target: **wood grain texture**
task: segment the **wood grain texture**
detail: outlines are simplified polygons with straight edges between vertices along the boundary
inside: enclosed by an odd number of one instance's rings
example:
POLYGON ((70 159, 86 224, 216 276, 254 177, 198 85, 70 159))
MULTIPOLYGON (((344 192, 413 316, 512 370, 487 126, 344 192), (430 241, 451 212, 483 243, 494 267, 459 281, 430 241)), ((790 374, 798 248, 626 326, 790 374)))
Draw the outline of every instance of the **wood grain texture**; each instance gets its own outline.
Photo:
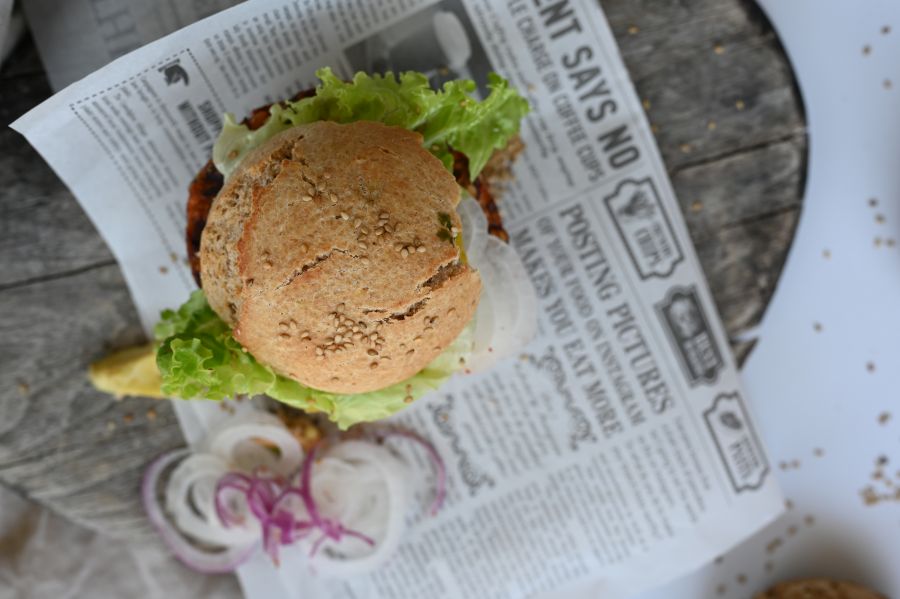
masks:
MULTIPOLYGON (((5 128, 0 134, 0 333, 5 341, 0 350, 0 481, 76 521, 115 536, 133 538, 149 534, 137 497, 142 470, 152 457, 183 442, 170 404, 140 399, 118 401, 93 391, 85 379, 86 365, 109 350, 138 342, 142 334, 122 277, 103 241, 61 182, 19 135, 5 128)), ((729 333, 735 336, 758 324, 776 283, 798 219, 805 171, 806 143, 802 110, 788 65, 768 25, 749 0, 601 0, 639 94, 643 98, 705 272, 729 333)), ((0 117, 5 125, 51 94, 44 76, 36 66, 36 53, 28 39, 0 74, 0 117)), ((753 342, 734 343, 739 358, 746 354, 753 342)))

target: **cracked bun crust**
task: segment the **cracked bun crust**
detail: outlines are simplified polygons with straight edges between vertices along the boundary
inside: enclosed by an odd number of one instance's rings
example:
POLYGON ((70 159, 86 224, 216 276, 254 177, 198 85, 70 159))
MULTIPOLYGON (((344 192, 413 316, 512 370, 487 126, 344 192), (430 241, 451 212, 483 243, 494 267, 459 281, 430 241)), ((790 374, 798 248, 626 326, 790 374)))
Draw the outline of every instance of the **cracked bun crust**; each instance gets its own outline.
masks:
POLYGON ((835 581, 824 579, 810 579, 783 583, 779 584, 765 592, 756 596, 756 599, 886 599, 883 595, 852 583, 835 581))
POLYGON ((251 152, 234 171, 213 202, 200 244, 201 283, 211 306, 233 329, 234 336, 257 360, 312 388, 339 393, 358 393, 380 389, 411 377, 439 355, 456 338, 475 313, 482 285, 477 271, 460 262, 460 252, 446 229, 461 226, 455 209, 460 197, 458 183, 437 159, 425 150, 417 133, 372 122, 345 124, 318 122, 288 129, 251 152))

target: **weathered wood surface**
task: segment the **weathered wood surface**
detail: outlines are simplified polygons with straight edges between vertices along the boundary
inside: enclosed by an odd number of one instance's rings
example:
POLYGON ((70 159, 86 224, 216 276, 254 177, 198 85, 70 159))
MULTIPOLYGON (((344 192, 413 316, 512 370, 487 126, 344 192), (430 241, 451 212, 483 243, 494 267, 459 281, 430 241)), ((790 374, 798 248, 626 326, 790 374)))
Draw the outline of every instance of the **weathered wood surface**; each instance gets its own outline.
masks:
MULTIPOLYGON (((139 478, 150 458, 183 442, 169 404, 136 398, 117 401, 92 391, 85 378, 86 365, 111 349, 139 341, 141 332, 118 266, 82 211, 56 176, 19 135, 4 127, 0 136, 0 382, 0 481, 72 519, 121 538, 148 533, 138 500, 139 478)), ((601 0, 639 93, 644 100, 701 260, 729 333, 735 336, 758 323, 779 276, 799 213, 805 169, 806 142, 803 117, 789 66, 779 48, 777 39, 750 1, 741 0, 601 0)), ((6 125, 51 93, 31 42, 25 41, 0 74, 0 121, 6 125)))

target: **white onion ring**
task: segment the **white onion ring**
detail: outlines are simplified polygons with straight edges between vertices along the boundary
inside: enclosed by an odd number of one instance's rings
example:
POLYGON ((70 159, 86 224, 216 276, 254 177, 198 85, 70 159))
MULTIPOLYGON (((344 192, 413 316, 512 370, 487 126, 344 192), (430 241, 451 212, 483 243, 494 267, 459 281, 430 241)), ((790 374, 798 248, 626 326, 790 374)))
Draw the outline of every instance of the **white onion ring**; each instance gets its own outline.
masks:
POLYGON ((409 491, 404 479, 409 475, 405 465, 383 447, 362 441, 345 441, 331 449, 321 461, 315 465, 312 489, 320 512, 325 517, 340 520, 343 525, 367 535, 376 540, 374 549, 362 543, 354 543, 357 547, 350 545, 351 539, 345 538, 337 545, 327 541, 310 561, 315 571, 325 577, 348 577, 374 570, 384 563, 396 550, 405 528, 405 521, 409 500, 409 491), (329 475, 333 486, 343 477, 347 486, 355 487, 355 482, 364 482, 368 495, 372 492, 373 477, 384 482, 379 487, 383 497, 378 499, 365 511, 364 506, 354 505, 349 500, 359 499, 359 494, 342 492, 338 495, 343 501, 337 502, 324 496, 328 488, 318 488, 320 484, 329 482, 329 475), (369 551, 365 555, 360 550, 360 544, 369 551))
POLYGON ((146 470, 142 481, 141 492, 143 504, 149 520, 176 558, 194 571, 207 574, 231 572, 249 558, 256 549, 257 543, 252 543, 246 546, 236 546, 224 548, 220 551, 200 549, 189 542, 175 527, 164 514, 157 495, 157 488, 161 474, 173 463, 185 457, 191 452, 187 448, 166 453, 154 460, 146 470))
POLYGON ((209 544, 227 546, 251 544, 260 538, 260 529, 258 521, 252 518, 246 518, 243 526, 224 526, 215 509, 215 495, 218 482, 228 471, 228 464, 218 456, 207 454, 192 454, 186 458, 172 471, 166 488, 165 499, 167 508, 172 515, 175 526, 184 533, 198 540, 209 544))
POLYGON ((248 472, 261 467, 277 475, 288 476, 296 472, 302 463, 303 453, 295 437, 289 432, 278 418, 268 413, 258 412, 244 417, 239 421, 226 421, 210 434, 207 445, 209 453, 219 456, 226 461, 230 469, 248 472), (257 440, 267 441, 278 449, 277 455, 270 449, 260 444, 257 440))
POLYGON ((512 247, 493 236, 488 236, 483 257, 472 265, 480 271, 483 285, 481 300, 475 318, 474 346, 472 354, 467 361, 468 368, 473 371, 486 370, 499 360, 520 351, 535 335, 537 323, 537 309, 535 293, 521 259, 512 247))
POLYGON ((489 234, 488 229, 488 221, 479 203, 467 193, 463 191, 462 198, 457 207, 457 212, 460 218, 463 241, 463 247, 467 258, 470 263, 477 263, 483 255, 489 234))

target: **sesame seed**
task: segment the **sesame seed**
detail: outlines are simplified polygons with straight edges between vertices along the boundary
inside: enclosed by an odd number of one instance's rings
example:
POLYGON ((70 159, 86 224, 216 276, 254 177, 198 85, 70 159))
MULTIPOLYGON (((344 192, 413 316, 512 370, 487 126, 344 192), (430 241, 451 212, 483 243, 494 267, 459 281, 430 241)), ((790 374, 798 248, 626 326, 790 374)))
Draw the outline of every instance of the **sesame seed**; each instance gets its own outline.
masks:
POLYGON ((362 338, 363 336, 364 335, 360 332, 354 332, 352 336, 354 340, 355 339, 358 340, 362 338))
POLYGON ((389 233, 393 233, 394 231, 394 227, 387 223, 385 223, 383 227, 385 231, 389 233))
POLYGON ((415 353, 415 350, 413 349, 411 349, 406 352, 406 355, 411 355, 415 353))
POLYGON ((379 218, 384 220, 389 219, 389 215, 390 216, 387 212, 383 212, 379 214, 379 218))
POLYGON ((369 265, 370 263, 370 259, 364 256, 362 258, 361 256, 361 261, 363 264, 364 265, 369 265))
POLYGON ((305 202, 309 202, 313 200, 313 197, 310 195, 302 195, 301 197, 301 201, 305 202))
POLYGON ((340 334, 336 334, 334 338, 334 342, 336 343, 340 343, 343 339, 343 336, 340 334))
POLYGON ((360 249, 367 249, 368 246, 367 245, 364 241, 359 241, 357 244, 360 249))
POLYGON ((354 228, 360 228, 362 223, 363 222, 359 219, 356 219, 354 222, 354 228))
POLYGON ((337 333, 343 334, 347 331, 347 327, 345 326, 341 326, 337 328, 337 333))
POLYGON ((339 303, 336 309, 338 314, 344 311, 346 307, 345 303, 339 303))
POLYGON ((267 269, 271 269, 273 266, 273 264, 271 260, 265 260, 264 263, 264 267, 267 269))
POLYGON ((369 369, 374 369, 378 368, 378 363, 376 362, 372 362, 369 367, 371 368, 369 369))
POLYGON ((351 329, 354 333, 359 331, 360 330, 358 326, 354 325, 353 325, 351 329))
POLYGON ((290 319, 289 323, 291 328, 298 328, 298 324, 296 320, 292 319, 290 319))
POLYGON ((447 314, 449 316, 451 316, 455 314, 456 313, 456 309, 452 307, 448 309, 447 314))
POLYGON ((384 231, 384 229, 380 227, 379 227, 375 229, 375 234, 376 236, 380 236, 383 235, 384 231))
POLYGON ((330 193, 329 196, 329 198, 331 202, 333 205, 337 203, 337 198, 336 194, 332 193, 330 193))
POLYGON ((350 219, 349 215, 345 212, 341 212, 340 215, 340 217, 341 219, 346 221, 350 219))
POLYGON ((300 246, 301 252, 305 253, 308 252, 309 248, 308 244, 304 243, 300 246))
POLYGON ((366 353, 370 356, 375 356, 379 353, 377 351, 373 349, 369 349, 366 353))
POLYGON ((301 333, 301 339, 304 340, 312 338, 309 331, 305 331, 301 333))
POLYGON ((415 248, 418 253, 425 253, 426 251, 426 249, 424 245, 421 245, 415 248))
POLYGON ((409 255, 409 250, 405 247, 400 250, 401 256, 405 258, 406 257, 409 255))
POLYGON ((278 323, 278 329, 281 331, 286 331, 288 330, 289 326, 287 322, 282 321, 278 323))
POLYGON ((411 403, 415 400, 414 399, 411 395, 408 395, 404 397, 404 402, 407 403, 411 403))
POLYGON ((279 337, 284 340, 288 339, 290 338, 290 334, 288 333, 279 333, 279 337))
POLYGON ((421 341, 421 336, 416 336, 413 341, 417 343, 421 341))

